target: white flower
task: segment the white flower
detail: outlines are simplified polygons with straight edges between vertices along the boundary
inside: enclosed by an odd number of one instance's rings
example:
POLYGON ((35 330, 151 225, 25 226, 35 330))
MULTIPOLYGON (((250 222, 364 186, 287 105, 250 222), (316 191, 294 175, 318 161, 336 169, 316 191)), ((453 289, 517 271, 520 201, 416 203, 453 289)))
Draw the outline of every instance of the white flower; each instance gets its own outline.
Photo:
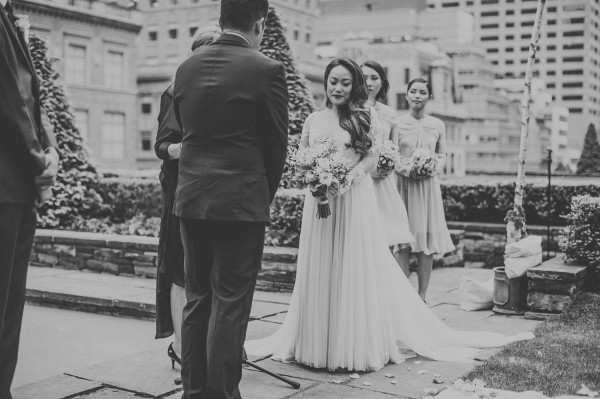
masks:
POLYGON ((333 176, 331 173, 327 172, 323 172, 319 174, 319 180, 323 185, 330 186, 333 182, 333 176))

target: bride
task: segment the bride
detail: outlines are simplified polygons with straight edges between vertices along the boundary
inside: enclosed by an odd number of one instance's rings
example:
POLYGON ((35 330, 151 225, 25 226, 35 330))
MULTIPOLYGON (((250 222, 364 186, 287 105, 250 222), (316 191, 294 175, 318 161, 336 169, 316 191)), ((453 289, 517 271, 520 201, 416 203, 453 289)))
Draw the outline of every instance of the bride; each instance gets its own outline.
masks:
POLYGON ((341 58, 330 62, 325 71, 326 109, 312 114, 306 120, 301 138, 300 151, 314 144, 318 138, 332 137, 338 147, 355 165, 350 173, 355 183, 344 195, 329 199, 331 214, 327 219, 316 219, 317 200, 307 192, 305 199, 299 248, 296 282, 286 318, 281 328, 272 336, 259 340, 245 342, 248 354, 258 356, 272 355, 272 359, 286 362, 293 361, 317 368, 377 371, 389 362, 400 363, 408 356, 401 349, 408 348, 420 355, 443 361, 472 362, 478 348, 500 346, 515 340, 533 338, 531 333, 509 336, 485 332, 466 332, 452 330, 439 320, 421 299, 397 264, 389 250, 380 221, 370 171, 376 167, 380 123, 374 109, 363 109, 369 95, 364 76, 357 64, 348 59, 341 58))

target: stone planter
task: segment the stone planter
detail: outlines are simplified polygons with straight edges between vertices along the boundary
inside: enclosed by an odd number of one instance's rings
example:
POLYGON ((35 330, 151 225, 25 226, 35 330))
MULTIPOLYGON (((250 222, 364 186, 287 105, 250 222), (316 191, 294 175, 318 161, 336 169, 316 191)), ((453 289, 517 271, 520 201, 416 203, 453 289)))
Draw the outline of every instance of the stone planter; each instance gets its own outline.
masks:
POLYGON ((525 314, 526 318, 539 319, 545 319, 552 318, 563 312, 565 308, 571 304, 574 296, 583 289, 587 272, 587 266, 572 261, 564 262, 562 254, 544 262, 539 266, 532 268, 527 272, 528 282, 528 286, 527 305, 530 311, 525 314))

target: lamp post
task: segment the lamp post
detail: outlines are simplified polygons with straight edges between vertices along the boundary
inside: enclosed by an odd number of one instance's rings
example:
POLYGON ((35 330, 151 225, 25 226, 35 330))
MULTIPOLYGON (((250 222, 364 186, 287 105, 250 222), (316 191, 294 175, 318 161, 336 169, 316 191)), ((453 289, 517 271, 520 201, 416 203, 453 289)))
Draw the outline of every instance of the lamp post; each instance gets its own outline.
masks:
POLYGON ((552 202, 551 204, 552 196, 551 198, 552 192, 551 188, 552 162, 552 149, 548 148, 547 151, 547 177, 548 175, 547 196, 547 257, 550 257, 551 230, 552 216, 552 202))

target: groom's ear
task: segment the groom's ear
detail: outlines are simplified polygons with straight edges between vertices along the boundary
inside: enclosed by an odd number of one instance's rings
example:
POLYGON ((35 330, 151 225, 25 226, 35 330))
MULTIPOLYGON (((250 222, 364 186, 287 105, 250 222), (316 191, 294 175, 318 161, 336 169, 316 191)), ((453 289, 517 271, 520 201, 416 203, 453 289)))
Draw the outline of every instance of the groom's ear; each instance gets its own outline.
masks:
POLYGON ((255 33, 256 35, 260 35, 263 32, 265 28, 265 24, 266 18, 263 17, 257 21, 254 27, 255 33))

